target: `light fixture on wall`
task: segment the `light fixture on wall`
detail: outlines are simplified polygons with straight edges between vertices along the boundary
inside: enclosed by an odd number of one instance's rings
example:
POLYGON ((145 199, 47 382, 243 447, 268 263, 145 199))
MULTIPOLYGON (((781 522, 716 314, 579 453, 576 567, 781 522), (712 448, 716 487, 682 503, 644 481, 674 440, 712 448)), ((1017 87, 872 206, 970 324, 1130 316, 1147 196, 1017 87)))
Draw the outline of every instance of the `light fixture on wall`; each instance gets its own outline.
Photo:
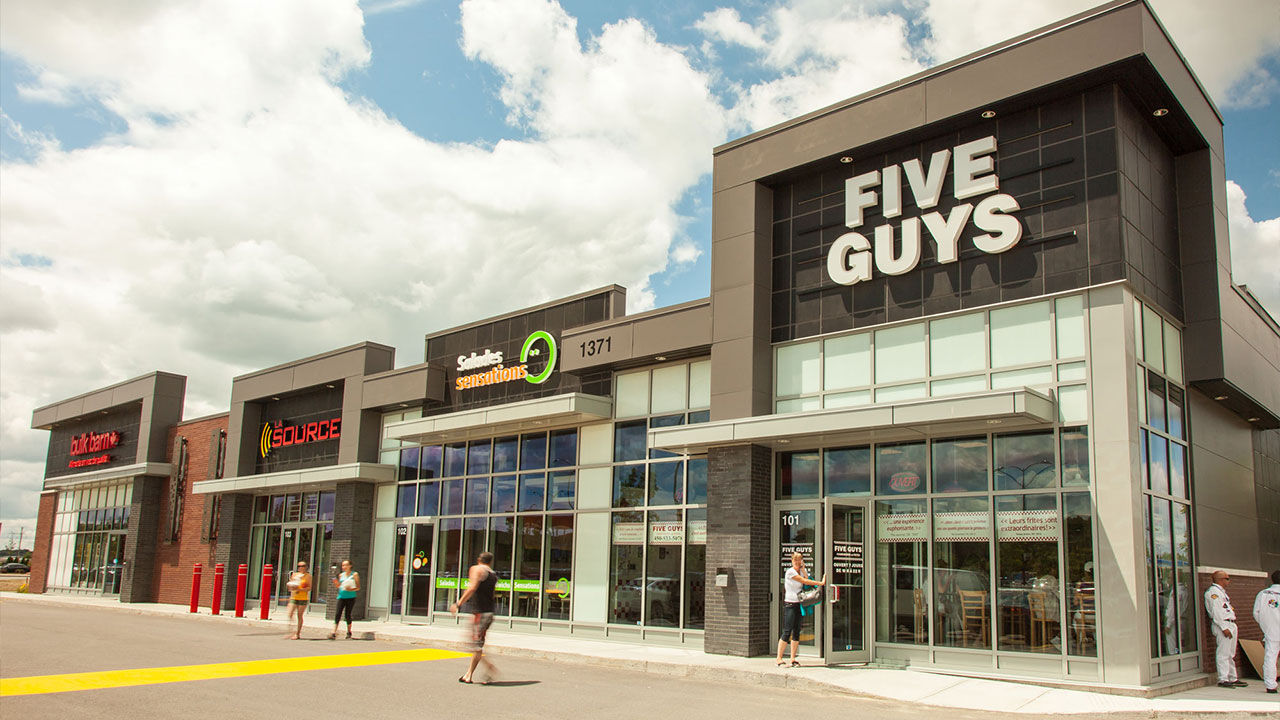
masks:
POLYGON ((1169 110, 1166 108, 1157 108, 1152 112, 1153 116, 1157 117, 1161 117, 1165 116, 1169 114, 1169 110))
POLYGON ((1214 396, 1214 400, 1218 401, 1222 401, 1228 399, 1228 395, 1216 395, 1218 396, 1214 396))
POLYGON ((850 156, 843 156, 838 160, 843 164, 849 164, 853 163, 853 158, 850 156))
POLYGON ((981 113, 981 117, 985 119, 991 119, 996 116, 996 112, 993 110, 986 110, 981 113))
POLYGON ((1257 422, 1261 419, 1258 417, 1250 417, 1246 419, 1248 420, 1246 421, 1253 422, 1257 422))
POLYGON ((1002 423, 1002 420, 998 419, 989 419, 985 422, 989 425, 997 425, 1002 423))
POLYGON ((336 386, 333 384, 326 384, 325 387, 329 389, 335 389, 336 386))
POLYGON ((789 444, 791 440, 785 439, 778 439, 775 441, 779 444, 789 444))
POLYGON ((658 362, 665 362, 667 359, 667 357, 662 355, 657 355, 654 359, 658 362))

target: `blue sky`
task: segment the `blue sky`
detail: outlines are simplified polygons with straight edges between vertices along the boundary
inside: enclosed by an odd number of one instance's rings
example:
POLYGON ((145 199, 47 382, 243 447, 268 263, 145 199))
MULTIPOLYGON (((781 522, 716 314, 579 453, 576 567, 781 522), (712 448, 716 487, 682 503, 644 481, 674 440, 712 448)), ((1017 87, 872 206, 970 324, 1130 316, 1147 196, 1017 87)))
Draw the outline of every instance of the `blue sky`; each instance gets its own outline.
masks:
MULTIPOLYGON (((193 0, 180 4, 61 0, 0 5, 0 469, 5 527, 31 520, 39 487, 46 434, 28 429, 32 408, 159 368, 188 375, 187 417, 225 410, 232 375, 366 339, 394 345, 399 366, 419 362, 425 332, 612 282, 628 287, 631 312, 708 295, 712 147, 1086 9, 1089 0, 867 0, 757 0, 736 3, 509 0, 273 0, 193 0)), ((1280 97, 1280 7, 1270 0, 1236 0, 1227 13, 1194 0, 1155 0, 1152 4, 1224 114, 1233 243, 1250 261, 1236 271, 1275 308, 1280 290, 1280 138, 1273 115, 1280 97)))

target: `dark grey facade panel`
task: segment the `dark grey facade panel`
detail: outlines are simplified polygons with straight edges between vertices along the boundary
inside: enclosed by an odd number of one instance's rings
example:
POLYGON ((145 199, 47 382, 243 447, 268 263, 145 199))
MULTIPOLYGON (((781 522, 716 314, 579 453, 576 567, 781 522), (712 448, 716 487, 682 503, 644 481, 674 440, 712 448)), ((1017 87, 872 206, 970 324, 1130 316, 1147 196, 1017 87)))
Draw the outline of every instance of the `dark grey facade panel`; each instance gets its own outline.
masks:
POLYGON ((139 457, 142 401, 61 424, 51 431, 45 466, 45 478, 55 478, 92 471, 132 465, 148 460, 139 457), (116 433, 116 445, 91 451, 81 445, 87 440, 91 443, 100 436, 109 436, 116 433), (92 463, 73 466, 72 463, 92 463), (73 440, 76 446, 73 453, 73 440))

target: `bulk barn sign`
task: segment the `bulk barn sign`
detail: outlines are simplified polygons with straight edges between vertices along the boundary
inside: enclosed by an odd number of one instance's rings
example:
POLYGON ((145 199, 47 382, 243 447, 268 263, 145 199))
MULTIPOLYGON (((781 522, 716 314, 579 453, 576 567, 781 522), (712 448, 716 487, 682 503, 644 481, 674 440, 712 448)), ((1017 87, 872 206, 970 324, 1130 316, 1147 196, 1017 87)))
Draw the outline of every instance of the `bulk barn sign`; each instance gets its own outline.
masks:
POLYGON ((848 178, 845 191, 846 226, 850 231, 836 239, 827 257, 827 270, 831 280, 844 286, 873 278, 872 267, 884 275, 903 275, 919 266, 925 234, 935 245, 939 264, 955 263, 959 257, 959 240, 970 223, 986 233, 973 237, 974 246, 988 254, 1002 253, 1014 247, 1022 237, 1022 224, 1009 214, 1021 208, 1011 195, 999 193, 999 179, 994 172, 995 136, 990 136, 933 153, 926 166, 918 158, 848 178), (900 220, 896 229, 889 221, 874 228, 871 240, 861 230, 866 210, 879 206, 886 221, 902 217, 904 189, 903 179, 919 210, 928 210, 939 205, 946 175, 949 168, 954 175, 953 194, 958 204, 944 216, 939 210, 900 220), (978 202, 962 202, 982 197, 978 202), (900 238, 900 250, 894 239, 900 238))

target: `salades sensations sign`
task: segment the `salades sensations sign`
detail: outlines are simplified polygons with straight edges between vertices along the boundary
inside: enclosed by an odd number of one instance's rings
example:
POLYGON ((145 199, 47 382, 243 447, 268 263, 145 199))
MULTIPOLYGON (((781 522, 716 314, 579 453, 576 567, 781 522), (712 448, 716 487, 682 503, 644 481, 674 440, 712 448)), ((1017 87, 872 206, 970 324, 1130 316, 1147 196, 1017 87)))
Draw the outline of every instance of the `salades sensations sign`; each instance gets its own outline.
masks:
POLYGON ((995 136, 990 136, 933 153, 926 166, 917 158, 849 178, 845 186, 845 225, 850 231, 835 239, 827 258, 827 273, 834 282, 848 286, 873 278, 873 268, 884 275, 901 275, 915 269, 920 262, 925 233, 937 248, 936 258, 941 265, 959 260, 959 240, 969 223, 986 233, 973 237, 974 246, 989 254, 1003 253, 1017 245, 1023 233, 1020 221, 1009 214, 1021 209, 1013 196, 999 192, 999 179, 994 171, 995 136), (861 230, 866 210, 879 205, 886 220, 902 216, 904 180, 920 211, 938 206, 948 169, 954 174, 953 193, 958 203, 946 216, 937 211, 902 219, 896 228, 889 221, 874 228, 871 240, 861 230), (962 201, 987 196, 975 203, 962 201), (900 237, 900 250, 894 239, 900 237))
POLYGON ((457 368, 460 373, 486 367, 490 369, 465 375, 459 375, 455 380, 455 387, 458 391, 520 380, 536 385, 546 382, 553 373, 557 356, 557 343, 549 332, 538 330, 529 335, 523 343, 519 358, 519 365, 505 366, 504 354, 487 349, 482 353, 472 352, 468 355, 458 355, 457 368), (534 374, 529 371, 530 358, 543 356, 544 348, 546 353, 543 371, 534 374))

